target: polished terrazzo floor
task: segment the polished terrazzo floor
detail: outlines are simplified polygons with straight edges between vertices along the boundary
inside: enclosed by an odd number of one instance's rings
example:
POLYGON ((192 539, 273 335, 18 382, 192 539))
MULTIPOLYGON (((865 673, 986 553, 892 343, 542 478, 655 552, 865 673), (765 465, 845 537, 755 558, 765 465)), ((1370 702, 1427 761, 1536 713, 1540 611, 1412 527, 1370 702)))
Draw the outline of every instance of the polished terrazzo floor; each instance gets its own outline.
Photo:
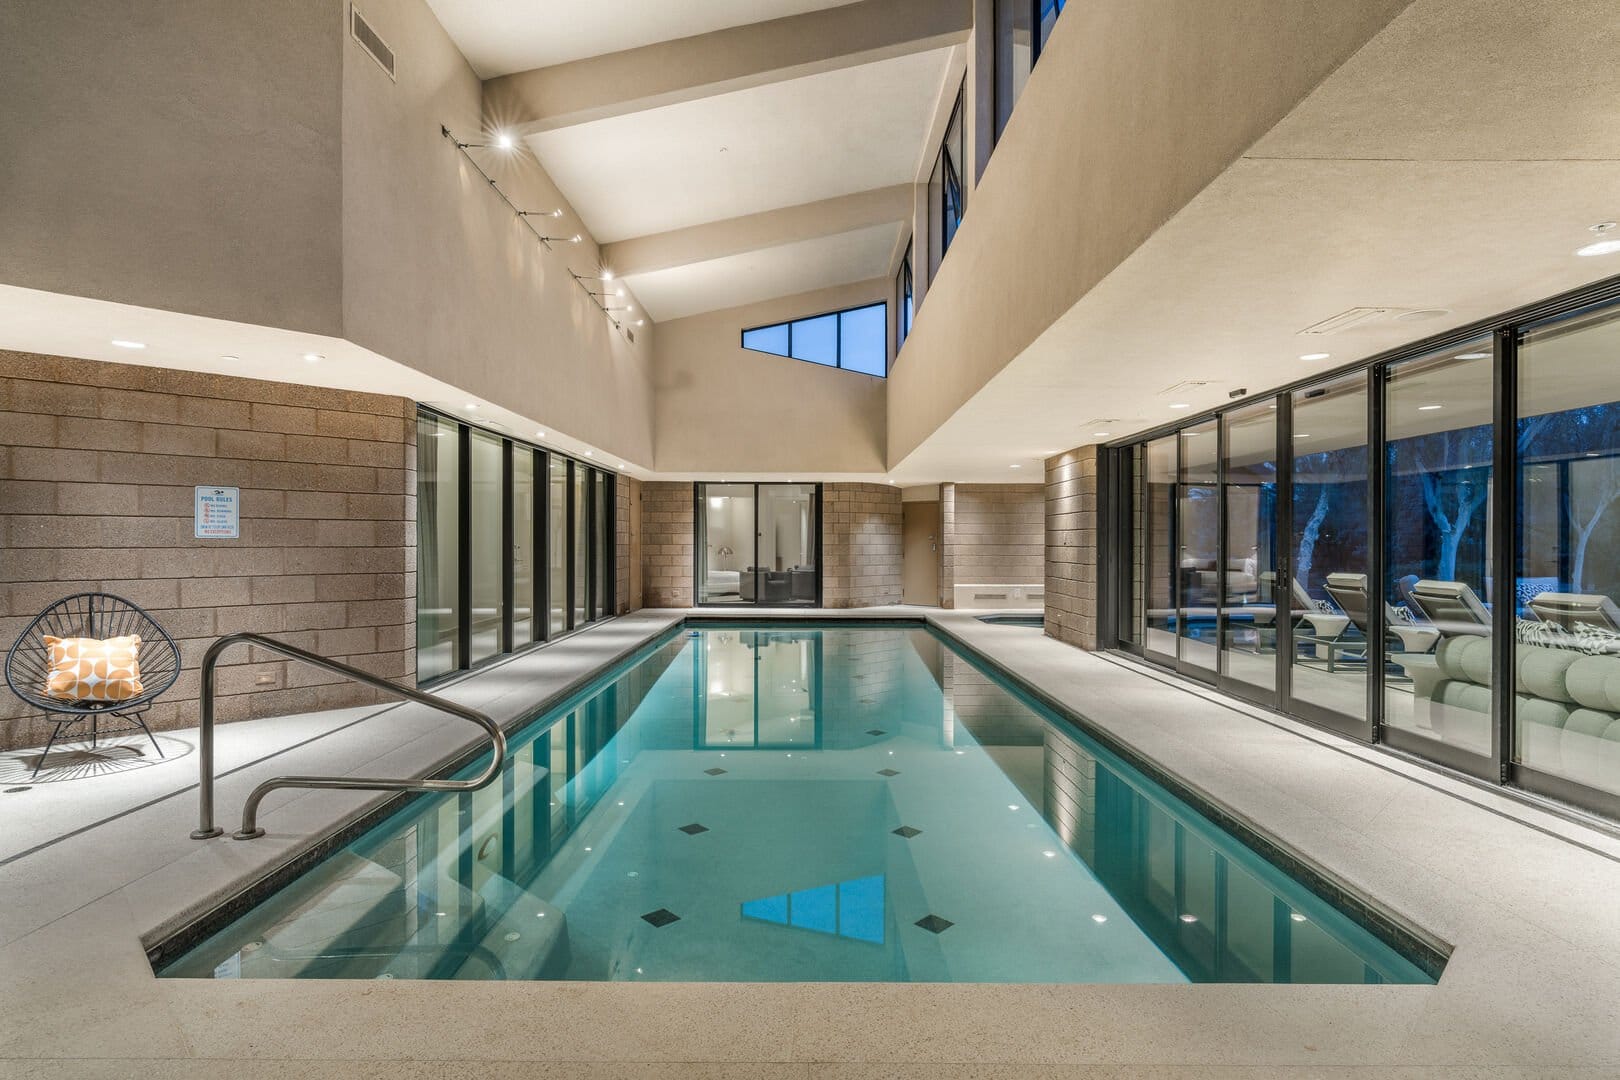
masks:
MULTIPOLYGON (((928 612, 929 618, 1220 804, 1455 947, 1437 987, 838 985, 198 982, 154 979, 142 947, 284 857, 309 835, 364 810, 371 799, 349 792, 280 792, 265 804, 265 840, 193 842, 195 757, 0 797, 0 1077, 772 1077, 1275 1077, 1286 1076, 1615 1077, 1620 1063, 1620 839, 1280 718, 1237 707, 1131 662, 1083 654, 1026 628, 988 625, 965 613, 928 612)), ((420 771, 459 752, 472 736, 408 705, 222 728, 220 808, 226 822, 254 782, 287 771, 420 771)), ((457 682, 450 695, 507 720, 533 704, 536 683, 557 694, 665 628, 680 612, 638 612, 457 682)))

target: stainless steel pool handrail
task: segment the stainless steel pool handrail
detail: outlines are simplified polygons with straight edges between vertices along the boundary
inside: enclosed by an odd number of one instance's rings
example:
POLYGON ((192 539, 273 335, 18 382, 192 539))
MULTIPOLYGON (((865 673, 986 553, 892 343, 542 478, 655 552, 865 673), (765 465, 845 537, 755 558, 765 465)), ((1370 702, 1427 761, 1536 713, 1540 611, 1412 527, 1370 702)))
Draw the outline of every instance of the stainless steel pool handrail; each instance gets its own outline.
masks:
POLYGON ((486 714, 414 688, 403 687, 343 663, 257 633, 243 632, 220 637, 207 649, 201 667, 199 751, 199 827, 189 835, 194 839, 218 838, 224 831, 214 824, 214 739, 217 669, 221 655, 233 645, 248 644, 344 677, 373 689, 465 719, 485 729, 492 743, 492 757, 484 772, 470 780, 411 779, 291 775, 272 778, 256 786, 244 804, 242 827, 233 837, 246 840, 265 835, 255 822, 262 799, 273 790, 292 787, 355 790, 457 792, 479 790, 499 776, 506 756, 506 739, 500 727, 486 714))

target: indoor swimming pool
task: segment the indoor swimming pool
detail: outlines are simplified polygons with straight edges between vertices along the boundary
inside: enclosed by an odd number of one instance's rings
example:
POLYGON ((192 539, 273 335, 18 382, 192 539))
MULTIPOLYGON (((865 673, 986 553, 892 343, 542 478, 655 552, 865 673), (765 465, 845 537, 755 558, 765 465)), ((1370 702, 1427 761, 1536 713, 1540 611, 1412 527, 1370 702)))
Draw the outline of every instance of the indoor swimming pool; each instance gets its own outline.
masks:
POLYGON ((1069 723, 1033 702, 920 625, 704 624, 660 640, 515 734, 501 778, 482 791, 413 799, 358 838, 159 967, 162 977, 715 981, 1431 983, 1439 957, 1392 946, 1069 723))

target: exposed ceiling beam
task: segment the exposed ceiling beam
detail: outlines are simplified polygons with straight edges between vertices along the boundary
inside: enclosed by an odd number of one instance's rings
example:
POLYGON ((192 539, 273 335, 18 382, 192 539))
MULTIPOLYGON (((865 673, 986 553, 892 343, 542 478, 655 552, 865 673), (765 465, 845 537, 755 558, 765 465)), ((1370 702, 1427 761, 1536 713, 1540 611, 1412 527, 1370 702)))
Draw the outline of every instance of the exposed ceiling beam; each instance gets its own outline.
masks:
POLYGON ((971 0, 864 0, 856 3, 718 31, 495 78, 484 84, 485 113, 491 122, 517 134, 531 134, 963 43, 971 31, 971 0))
POLYGON ((849 232, 876 225, 910 220, 916 190, 908 183, 615 242, 601 247, 602 264, 622 277, 655 272, 849 232))

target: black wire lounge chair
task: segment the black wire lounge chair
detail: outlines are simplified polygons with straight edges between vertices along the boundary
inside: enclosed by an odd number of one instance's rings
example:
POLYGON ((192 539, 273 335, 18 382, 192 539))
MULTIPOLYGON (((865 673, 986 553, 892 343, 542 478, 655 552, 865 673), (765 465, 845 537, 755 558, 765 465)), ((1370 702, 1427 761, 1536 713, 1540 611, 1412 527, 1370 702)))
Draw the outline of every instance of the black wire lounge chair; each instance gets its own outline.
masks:
POLYGON ((137 605, 120 597, 102 593, 80 593, 58 601, 39 615, 22 631, 7 653, 4 670, 7 684, 20 699, 44 712, 55 727, 32 773, 35 777, 64 728, 89 720, 93 748, 103 732, 144 731, 161 759, 163 751, 142 717, 154 700, 173 686, 180 673, 180 652, 171 636, 137 605), (69 701, 47 696, 46 688, 51 668, 45 637, 68 638, 80 637, 103 639, 137 634, 142 639, 138 655, 142 691, 135 697, 118 701, 69 701), (103 729, 100 725, 104 716, 118 717, 130 726, 103 729))

